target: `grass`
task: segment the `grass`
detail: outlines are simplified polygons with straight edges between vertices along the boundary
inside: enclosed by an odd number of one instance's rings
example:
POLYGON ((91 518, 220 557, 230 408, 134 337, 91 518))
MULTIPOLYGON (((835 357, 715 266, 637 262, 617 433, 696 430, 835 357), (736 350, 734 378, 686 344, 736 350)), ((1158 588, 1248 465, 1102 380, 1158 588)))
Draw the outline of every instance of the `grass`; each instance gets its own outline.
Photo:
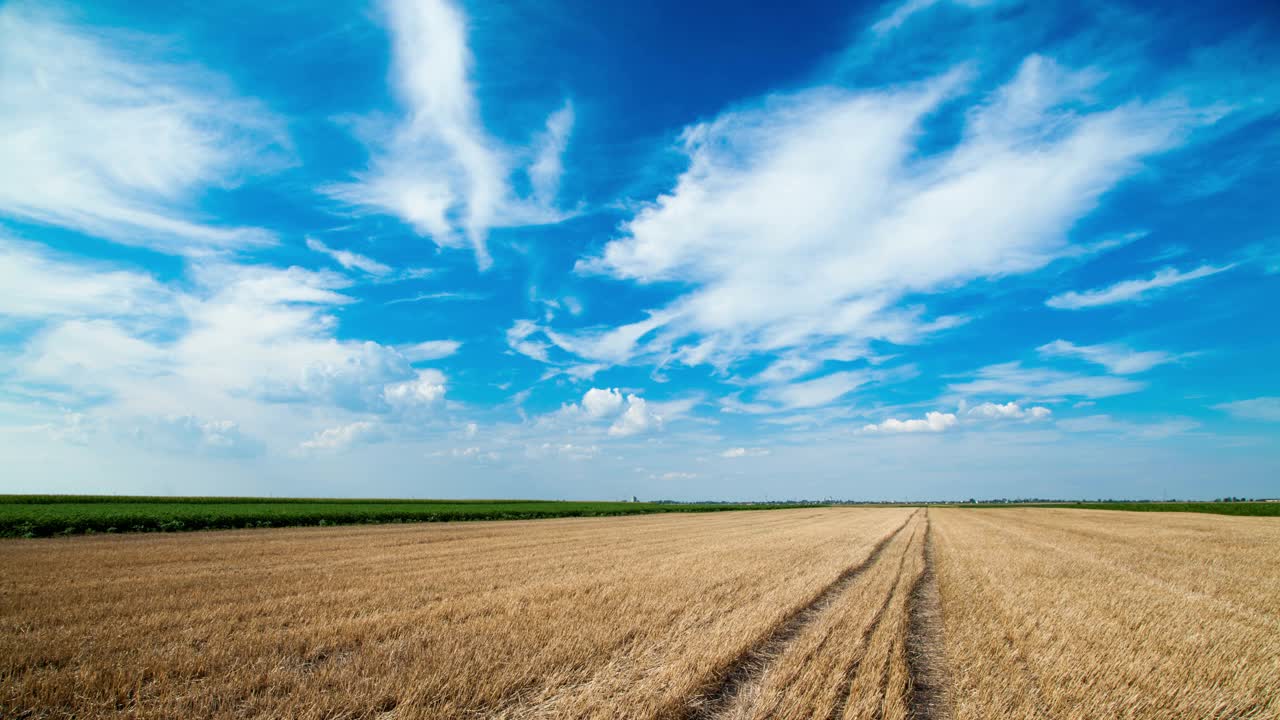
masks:
POLYGON ((102 532, 140 532, 379 523, 496 520, 625 515, 793 507, 797 505, 634 503, 625 502, 506 500, 412 500, 213 497, 170 497, 12 495, 0 497, 0 537, 43 537, 102 532))

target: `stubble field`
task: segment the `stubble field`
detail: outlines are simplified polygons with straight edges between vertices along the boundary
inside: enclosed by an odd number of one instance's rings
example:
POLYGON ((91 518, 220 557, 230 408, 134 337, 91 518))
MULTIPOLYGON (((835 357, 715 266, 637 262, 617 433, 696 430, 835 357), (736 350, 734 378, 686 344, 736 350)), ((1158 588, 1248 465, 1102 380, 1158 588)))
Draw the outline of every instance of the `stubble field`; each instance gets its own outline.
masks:
POLYGON ((0 717, 595 718, 1280 718, 1280 525, 1274 519, 1047 509, 832 508, 610 518, 231 531, 190 535, 131 535, 0 541, 0 717))

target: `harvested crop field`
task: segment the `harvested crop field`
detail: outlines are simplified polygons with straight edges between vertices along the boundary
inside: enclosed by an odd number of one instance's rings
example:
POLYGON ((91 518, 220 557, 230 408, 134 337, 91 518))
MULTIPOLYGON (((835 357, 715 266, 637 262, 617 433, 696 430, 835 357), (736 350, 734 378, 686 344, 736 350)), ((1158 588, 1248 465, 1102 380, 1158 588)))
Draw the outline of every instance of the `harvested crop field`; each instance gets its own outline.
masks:
POLYGON ((1280 524, 1268 519, 1028 509, 832 508, 526 521, 258 530, 176 535, 129 535, 0 541, 0 717, 592 718, 714 718, 1275 717, 1280 689, 1280 524))

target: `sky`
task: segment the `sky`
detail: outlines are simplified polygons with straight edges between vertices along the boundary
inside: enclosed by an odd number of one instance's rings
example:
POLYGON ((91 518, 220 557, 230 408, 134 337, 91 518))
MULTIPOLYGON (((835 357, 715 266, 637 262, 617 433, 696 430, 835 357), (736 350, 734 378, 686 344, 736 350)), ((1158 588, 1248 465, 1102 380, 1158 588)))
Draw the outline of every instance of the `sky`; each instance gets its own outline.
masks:
POLYGON ((106 1, 67 4, 7 1, 0 13, 0 492, 715 500, 1280 497, 1280 7, 1271 2, 1149 3, 986 0, 731 3, 400 0, 262 3, 106 1))

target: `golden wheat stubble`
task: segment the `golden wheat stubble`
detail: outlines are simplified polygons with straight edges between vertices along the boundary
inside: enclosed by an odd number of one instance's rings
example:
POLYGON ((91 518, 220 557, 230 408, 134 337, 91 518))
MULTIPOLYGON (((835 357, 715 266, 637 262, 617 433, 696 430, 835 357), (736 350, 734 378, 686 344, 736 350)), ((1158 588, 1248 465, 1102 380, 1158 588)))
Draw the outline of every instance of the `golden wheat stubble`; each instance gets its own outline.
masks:
POLYGON ((476 716, 642 718, 677 716, 737 658, 854 564, 910 516, 911 510, 845 508, 464 524, 294 529, 0 542, 0 715, 67 717, 374 717, 393 710, 396 718, 456 718, 476 716))
POLYGON ((1280 523, 1273 519, 1184 514, 1043 509, 933 510, 936 572, 942 600, 947 665, 955 720, 987 718, 1280 718, 1280 523))
POLYGON ((746 686, 723 716, 733 720, 832 718, 839 720, 905 719, 908 684, 904 644, 910 591, 924 569, 923 543, 926 524, 924 511, 918 511, 911 521, 845 589, 817 612, 790 643, 770 662, 758 680, 746 686))

